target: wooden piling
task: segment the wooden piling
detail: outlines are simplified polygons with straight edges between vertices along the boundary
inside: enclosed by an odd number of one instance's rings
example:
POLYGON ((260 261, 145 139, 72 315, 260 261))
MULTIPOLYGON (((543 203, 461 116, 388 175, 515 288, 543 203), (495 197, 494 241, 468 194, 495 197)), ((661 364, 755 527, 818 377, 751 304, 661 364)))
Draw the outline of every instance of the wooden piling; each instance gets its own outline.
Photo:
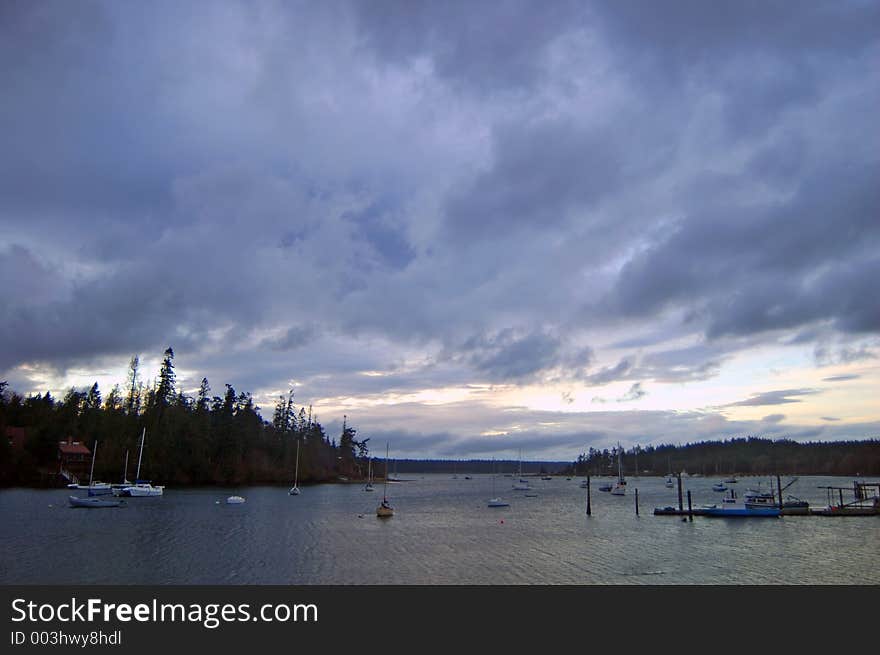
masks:
POLYGON ((679 511, 683 511, 683 504, 682 487, 681 474, 680 471, 677 475, 678 487, 678 497, 679 511))
POLYGON ((586 514, 587 516, 591 516, 591 481, 589 473, 587 475, 587 491, 586 514))
POLYGON ((691 491, 689 490, 687 491, 688 511, 688 517, 691 522, 693 519, 693 513, 692 504, 691 491))
POLYGON ((638 488, 635 488, 635 510, 636 516, 639 516, 639 495, 638 488))
POLYGON ((778 505, 781 513, 783 509, 784 504, 783 502, 782 491, 780 475, 778 473, 776 476, 778 496, 778 505))

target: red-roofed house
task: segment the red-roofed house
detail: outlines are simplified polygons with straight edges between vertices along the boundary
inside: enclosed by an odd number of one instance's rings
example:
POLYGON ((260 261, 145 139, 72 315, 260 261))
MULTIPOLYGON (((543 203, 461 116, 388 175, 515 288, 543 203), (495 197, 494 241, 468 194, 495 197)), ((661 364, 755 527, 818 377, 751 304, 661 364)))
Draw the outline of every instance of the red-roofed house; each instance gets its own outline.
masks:
POLYGON ((60 470, 68 472, 79 478, 87 476, 90 462, 91 452, 86 446, 77 441, 73 441, 72 437, 68 437, 66 441, 59 442, 58 449, 58 457, 60 464, 60 470))

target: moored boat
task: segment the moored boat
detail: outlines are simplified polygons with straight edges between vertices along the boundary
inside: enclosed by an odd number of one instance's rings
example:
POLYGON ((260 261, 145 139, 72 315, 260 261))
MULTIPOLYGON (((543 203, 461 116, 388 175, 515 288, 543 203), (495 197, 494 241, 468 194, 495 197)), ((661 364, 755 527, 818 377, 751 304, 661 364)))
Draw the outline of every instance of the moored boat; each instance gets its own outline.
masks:
POLYGON ((69 496, 69 502, 72 508, 104 508, 119 507, 123 505, 124 501, 112 499, 108 499, 95 497, 81 498, 73 496, 69 496))
POLYGON ((779 517, 781 514, 780 509, 772 507, 752 508, 741 506, 737 506, 730 505, 719 507, 710 507, 703 509, 702 515, 710 517, 735 518, 768 518, 779 517))
POLYGON ((487 501, 487 506, 491 508, 504 507, 508 507, 509 503, 500 498, 495 496, 495 481, 496 475, 494 467, 494 462, 493 460, 492 482, 493 488, 492 492, 494 496, 487 501))
POLYGON ((113 488, 112 493, 117 496, 136 497, 155 497, 164 495, 164 486, 158 485, 152 485, 150 481, 139 479, 145 440, 145 427, 142 434, 139 452, 138 464, 136 474, 136 479, 134 484, 129 486, 113 488))
POLYGON ((389 448, 386 442, 385 474, 383 484, 383 498, 376 511, 377 518, 391 518, 394 514, 394 510, 387 498, 387 485, 389 481, 388 477, 388 466, 389 448))
POLYGON ((136 480, 134 484, 124 488, 113 494, 128 497, 149 497, 162 496, 164 492, 164 486, 156 485, 152 485, 150 481, 140 480, 136 480))

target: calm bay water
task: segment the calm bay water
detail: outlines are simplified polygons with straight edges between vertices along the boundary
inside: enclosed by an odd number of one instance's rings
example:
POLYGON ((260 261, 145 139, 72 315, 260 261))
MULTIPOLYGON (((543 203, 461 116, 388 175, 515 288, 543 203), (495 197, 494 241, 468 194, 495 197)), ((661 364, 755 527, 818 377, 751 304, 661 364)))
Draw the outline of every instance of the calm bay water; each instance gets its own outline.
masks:
MULTIPOLYGON (((96 510, 68 508, 68 490, 13 489, 0 491, 0 521, 4 527, 0 548, 0 584, 787 584, 880 584, 880 569, 877 565, 880 517, 792 517, 739 520, 696 517, 691 524, 678 517, 654 517, 652 507, 677 504, 677 491, 664 488, 663 478, 630 479, 626 498, 598 492, 595 478, 592 495, 593 517, 585 517, 585 490, 579 488, 579 478, 532 481, 540 497, 528 498, 510 489, 514 479, 497 477, 495 491, 512 505, 508 508, 488 509, 485 501, 494 494, 492 477, 475 475, 471 481, 444 475, 411 475, 412 481, 387 486, 397 515, 387 520, 376 519, 375 508, 382 495, 381 484, 370 494, 354 483, 303 487, 301 496, 292 497, 281 487, 170 489, 163 498, 130 498, 125 508, 96 510), (225 505, 225 498, 235 493, 247 497, 244 505, 225 505), (635 516, 633 489, 639 488, 641 517, 635 516)), ((852 486, 852 478, 803 477, 787 491, 821 507, 828 501, 820 485, 852 486)), ((684 486, 693 492, 695 504, 719 502, 722 494, 711 492, 712 478, 689 478, 684 486)), ((740 495, 761 480, 767 491, 769 478, 744 478, 736 486, 740 495)))

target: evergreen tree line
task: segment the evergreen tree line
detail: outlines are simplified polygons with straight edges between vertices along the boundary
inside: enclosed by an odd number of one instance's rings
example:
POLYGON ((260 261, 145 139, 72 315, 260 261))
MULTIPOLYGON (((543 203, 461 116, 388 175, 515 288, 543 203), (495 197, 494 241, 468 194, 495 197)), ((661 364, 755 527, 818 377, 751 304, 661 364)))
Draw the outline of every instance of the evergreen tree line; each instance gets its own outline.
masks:
POLYGON ((131 359, 124 390, 117 385, 104 398, 96 382, 89 390, 70 389, 60 401, 47 392, 24 397, 0 383, 0 485, 57 483, 59 442, 70 437, 91 449, 98 443, 94 479, 110 482, 122 481, 126 451, 129 455, 128 479, 134 479, 141 433, 147 430, 140 478, 167 485, 289 483, 293 482, 296 452, 299 443, 299 481, 309 483, 342 477, 363 477, 367 471, 368 439, 357 441, 355 429, 345 425, 338 441, 328 437, 320 423, 312 418, 310 409, 295 406, 293 390, 278 399, 271 423, 263 419, 249 392, 238 392, 228 383, 222 395, 214 395, 205 377, 195 398, 187 395, 177 385, 173 349, 167 348, 155 383, 143 384, 138 356, 131 359), (26 428, 26 438, 23 449, 13 448, 4 436, 6 426, 26 428))
MULTIPOLYGON (((824 442, 798 442, 788 439, 775 440, 749 436, 726 440, 706 441, 678 446, 668 444, 643 447, 639 446, 621 450, 622 472, 626 475, 632 475, 638 470, 641 474, 662 475, 684 472, 709 476, 716 475, 770 475, 774 474, 805 475, 858 475, 871 476, 880 474, 880 439, 824 442)), ((599 450, 591 447, 566 469, 566 473, 576 475, 617 475, 617 448, 599 450)))

